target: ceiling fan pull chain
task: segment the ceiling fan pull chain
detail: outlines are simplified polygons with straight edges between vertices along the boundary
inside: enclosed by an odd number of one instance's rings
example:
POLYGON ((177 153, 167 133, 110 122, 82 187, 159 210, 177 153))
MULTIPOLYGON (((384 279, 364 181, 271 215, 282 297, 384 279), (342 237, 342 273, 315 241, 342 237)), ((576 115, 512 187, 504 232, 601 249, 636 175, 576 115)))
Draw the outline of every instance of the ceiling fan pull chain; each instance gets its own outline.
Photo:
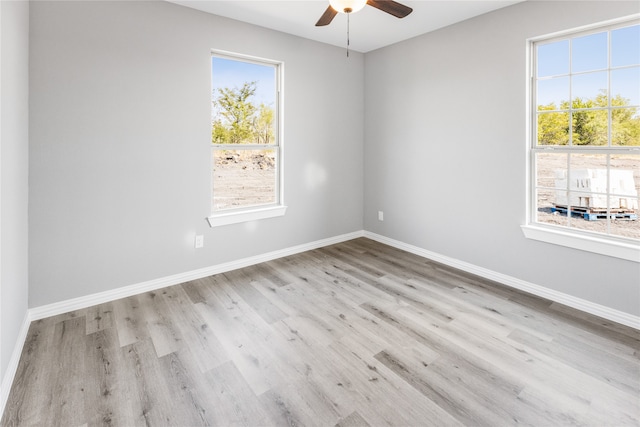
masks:
POLYGON ((350 15, 351 14, 347 13, 347 43, 346 54, 348 58, 349 56, 350 36, 350 15))

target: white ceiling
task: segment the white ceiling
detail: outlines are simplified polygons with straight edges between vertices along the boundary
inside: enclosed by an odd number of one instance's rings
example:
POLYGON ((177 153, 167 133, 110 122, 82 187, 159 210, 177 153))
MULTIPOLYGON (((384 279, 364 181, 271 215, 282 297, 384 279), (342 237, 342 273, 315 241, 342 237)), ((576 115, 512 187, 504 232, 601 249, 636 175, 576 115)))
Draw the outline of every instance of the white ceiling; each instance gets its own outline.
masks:
MULTIPOLYGON (((367 52, 441 28, 524 0, 501 0, 495 1, 473 0, 431 0, 399 1, 413 9, 413 13, 401 20, 369 6, 350 16, 350 49, 360 52, 367 52)), ((282 1, 260 0, 166 0, 171 2, 203 11, 333 45, 345 47, 347 36, 347 19, 345 14, 338 14, 329 26, 315 28, 315 24, 329 4, 328 0, 294 0, 282 1)))

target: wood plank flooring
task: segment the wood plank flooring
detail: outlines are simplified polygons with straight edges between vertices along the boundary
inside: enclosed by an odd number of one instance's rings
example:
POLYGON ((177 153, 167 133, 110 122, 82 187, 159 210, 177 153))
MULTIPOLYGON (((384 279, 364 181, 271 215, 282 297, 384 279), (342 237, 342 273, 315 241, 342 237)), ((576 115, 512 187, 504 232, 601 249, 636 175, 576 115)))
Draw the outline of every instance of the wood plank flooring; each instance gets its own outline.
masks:
POLYGON ((208 425, 231 426, 508 426, 520 424, 538 426, 640 426, 640 332, 449 268, 411 254, 362 238, 246 268, 32 322, 2 421, 1 426, 193 426, 208 425))

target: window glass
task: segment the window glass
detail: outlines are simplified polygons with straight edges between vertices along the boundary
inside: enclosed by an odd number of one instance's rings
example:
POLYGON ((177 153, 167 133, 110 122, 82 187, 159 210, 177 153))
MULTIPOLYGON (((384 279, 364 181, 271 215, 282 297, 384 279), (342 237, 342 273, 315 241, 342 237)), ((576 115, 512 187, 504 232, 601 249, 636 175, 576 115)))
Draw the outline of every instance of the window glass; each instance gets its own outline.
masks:
POLYGON ((562 190, 538 189, 536 191, 536 210, 534 214, 535 221, 540 223, 559 226, 568 227, 569 223, 567 215, 563 214, 562 205, 557 204, 557 200, 562 200, 567 198, 567 192, 562 190))
POLYGON ((611 71, 611 85, 612 103, 614 106, 627 105, 631 105, 640 106, 640 67, 628 67, 630 68, 615 69, 611 71))
POLYGON ((607 41, 608 43, 607 34, 608 33, 604 32, 575 38, 572 39, 571 50, 571 72, 576 73, 603 69, 607 68, 608 62, 607 41))
POLYGON ((279 85, 279 64, 212 54, 212 103, 211 126, 212 160, 212 209, 214 213, 236 209, 243 210, 250 208, 280 204, 280 166, 281 150, 278 131, 279 85))
POLYGON ((571 143, 575 146, 606 146, 608 143, 608 110, 602 109, 600 110, 576 110, 572 112, 572 128, 571 143))
POLYGON ((630 108, 615 108, 611 110, 611 143, 615 146, 640 146, 640 107, 632 107, 630 108))
POLYGON ((559 188, 566 189, 566 182, 561 182, 562 180, 566 180, 567 174, 568 158, 568 154, 564 153, 536 153, 536 183, 538 187, 554 188, 559 188))
POLYGON ((537 116, 537 141, 538 145, 567 145, 569 142, 569 113, 565 112, 544 112, 541 108, 537 116))
POLYGON ((608 72, 595 72, 591 73, 573 75, 571 79, 572 84, 571 88, 573 104, 572 107, 576 109, 581 108, 608 107, 608 101, 607 97, 608 91, 608 72))
POLYGON ((213 158, 213 196, 214 210, 223 210, 271 204, 276 203, 276 153, 274 149, 265 150, 214 150, 213 158))
POLYGON ((640 145, 640 83, 639 48, 640 24, 604 27, 596 33, 575 33, 551 42, 543 40, 535 43, 533 62, 536 66, 536 75, 533 81, 534 116, 532 132, 531 163, 532 178, 530 218, 533 222, 618 239, 640 239, 639 201, 640 187, 640 154, 636 151, 640 145))
POLYGON ((537 76, 540 77, 569 74, 569 40, 563 40, 557 42, 538 45, 537 50, 537 76))
POLYGON ((634 197, 640 196, 640 154, 619 154, 615 155, 611 155, 611 165, 617 172, 612 174, 611 183, 612 187, 611 191, 616 194, 634 197))
POLYGON ((640 26, 632 26, 613 30, 611 33, 612 66, 617 67, 640 64, 640 26))
POLYGON ((546 109, 567 109, 568 105, 563 105, 569 98, 569 77, 560 77, 558 78, 552 78, 544 80, 540 80, 537 86, 537 102, 538 108, 543 107, 546 109))

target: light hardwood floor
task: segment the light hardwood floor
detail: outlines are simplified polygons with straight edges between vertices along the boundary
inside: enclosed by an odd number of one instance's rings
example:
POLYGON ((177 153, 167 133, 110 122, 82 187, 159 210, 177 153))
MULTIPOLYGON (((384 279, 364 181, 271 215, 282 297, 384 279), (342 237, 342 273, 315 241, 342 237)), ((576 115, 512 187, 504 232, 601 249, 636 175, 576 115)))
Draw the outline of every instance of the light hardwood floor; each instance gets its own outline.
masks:
POLYGON ((510 426, 519 424, 541 426, 587 425, 600 426, 640 425, 640 332, 467 274, 367 239, 355 240, 34 322, 30 329, 1 425, 120 426, 141 425, 354 426, 510 426))

